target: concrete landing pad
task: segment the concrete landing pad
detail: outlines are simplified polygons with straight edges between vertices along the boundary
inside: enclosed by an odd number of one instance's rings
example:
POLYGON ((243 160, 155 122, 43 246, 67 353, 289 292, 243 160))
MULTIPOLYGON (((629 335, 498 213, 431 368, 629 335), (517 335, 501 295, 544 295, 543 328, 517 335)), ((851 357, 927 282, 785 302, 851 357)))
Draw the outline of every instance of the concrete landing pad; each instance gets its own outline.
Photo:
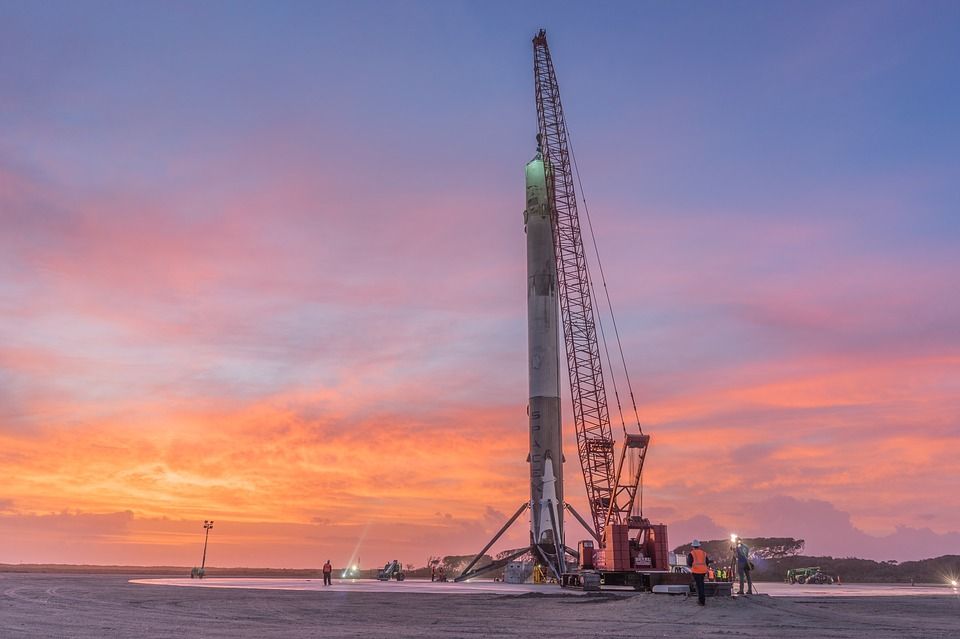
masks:
POLYGON ((201 579, 179 578, 159 578, 155 579, 130 579, 132 584, 188 587, 310 591, 427 594, 513 594, 540 593, 558 595, 583 595, 583 591, 562 589, 555 585, 512 584, 482 580, 462 583, 413 580, 384 582, 370 579, 359 579, 355 580, 335 579, 331 586, 324 586, 321 579, 243 578, 207 578, 201 579))
MULTIPOLYGON (((946 586, 932 585, 924 585, 912 586, 901 584, 851 584, 829 585, 794 585, 783 583, 756 583, 755 588, 762 594, 778 597, 817 598, 850 597, 887 597, 932 596, 958 596, 958 590, 946 586)), ((739 584, 734 584, 734 593, 737 589, 739 584)))
MULTIPOLYGON (((470 594, 515 594, 540 593, 554 595, 584 595, 584 590, 562 589, 555 585, 513 584, 481 580, 461 583, 414 580, 384 582, 367 579, 336 579, 331 586, 324 587, 321 579, 247 578, 207 578, 201 579, 179 578, 130 579, 131 584, 209 588, 344 592, 469 595, 470 594)), ((892 584, 794 585, 778 583, 757 583, 756 587, 760 594, 776 597, 815 598, 854 597, 958 596, 958 591, 945 586, 928 585, 914 586, 892 584)), ((631 594, 633 589, 605 589, 607 593, 631 594)))

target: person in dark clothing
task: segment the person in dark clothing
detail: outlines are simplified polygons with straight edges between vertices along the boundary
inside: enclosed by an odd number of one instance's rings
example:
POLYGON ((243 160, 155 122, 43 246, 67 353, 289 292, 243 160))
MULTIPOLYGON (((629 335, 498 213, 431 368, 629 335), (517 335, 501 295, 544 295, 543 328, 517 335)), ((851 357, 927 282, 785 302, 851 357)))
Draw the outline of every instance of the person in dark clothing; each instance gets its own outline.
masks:
POLYGON ((737 566, 737 570, 739 577, 739 590, 738 594, 744 595, 744 580, 746 579, 748 586, 747 594, 753 594, 753 587, 751 573, 753 566, 749 559, 749 549, 738 536, 735 541, 735 551, 737 566))
POLYGON ((690 568, 693 575, 696 586, 698 597, 698 604, 702 606, 705 605, 705 587, 704 583, 705 577, 709 569, 708 566, 712 563, 711 559, 707 556, 706 552, 702 550, 700 541, 695 539, 692 541, 692 550, 687 556, 687 564, 690 568))
POLYGON ((329 558, 323 566, 323 576, 324 586, 332 585, 332 581, 331 577, 332 573, 332 566, 329 558))

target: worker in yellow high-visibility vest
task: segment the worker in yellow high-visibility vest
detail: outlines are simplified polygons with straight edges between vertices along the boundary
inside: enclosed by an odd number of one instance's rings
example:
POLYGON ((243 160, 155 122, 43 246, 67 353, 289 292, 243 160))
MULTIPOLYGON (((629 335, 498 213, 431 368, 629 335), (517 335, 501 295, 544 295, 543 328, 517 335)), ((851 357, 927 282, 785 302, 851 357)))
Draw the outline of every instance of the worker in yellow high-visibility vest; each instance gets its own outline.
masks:
POLYGON ((544 583, 545 579, 545 575, 543 569, 539 564, 535 564, 533 571, 533 580, 535 584, 540 584, 544 583))
POLYGON ((712 563, 710 559, 702 548, 699 540, 695 539, 691 543, 692 548, 687 557, 687 564, 690 568, 693 575, 697 590, 698 598, 698 604, 702 606, 705 605, 705 590, 704 581, 709 569, 709 565, 712 563))

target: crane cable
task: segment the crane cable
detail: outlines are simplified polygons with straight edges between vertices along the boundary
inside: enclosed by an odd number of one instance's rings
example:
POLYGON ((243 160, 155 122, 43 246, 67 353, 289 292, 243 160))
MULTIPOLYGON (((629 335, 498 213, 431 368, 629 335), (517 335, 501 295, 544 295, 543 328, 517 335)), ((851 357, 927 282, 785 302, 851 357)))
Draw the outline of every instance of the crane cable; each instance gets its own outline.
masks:
MULTIPOLYGON (((619 351, 627 385, 638 429, 642 435, 642 428, 629 374, 609 293, 595 236, 592 225, 592 221, 584 191, 569 131, 565 131, 567 135, 567 142, 580 193, 580 197, 583 202, 589 230, 606 299, 614 330, 615 337, 619 351)), ((603 337, 602 321, 598 318, 601 329, 601 334, 603 337)), ((616 383, 614 377, 614 385, 616 394, 616 383)), ((604 337, 604 345, 606 350, 606 342, 604 337)), ((613 377, 612 365, 610 373, 613 377)), ((590 284, 592 290, 592 280, 590 284)), ((619 405, 619 397, 617 400, 619 405)))
MULTIPOLYGON (((625 420, 618 391, 618 387, 611 359, 601 316, 598 311, 596 318, 599 327, 607 362, 607 366, 610 373, 616 402, 622 429, 625 436, 628 433, 625 425, 625 420)), ((594 308, 598 307, 595 290, 589 270, 589 265, 586 270, 588 281, 588 285, 594 308)))
MULTIPOLYGON (((625 437, 627 431, 622 406, 619 395, 618 387, 606 338, 597 298, 590 271, 589 263, 584 253, 584 261, 587 280, 587 287, 590 296, 592 307, 597 309, 595 317, 598 326, 606 357, 608 370, 610 371, 614 394, 622 429, 625 437)), ((569 133, 564 123, 564 131, 567 141, 567 146, 573 159, 573 153, 569 133)), ((577 179, 580 186, 582 200, 582 184, 577 171, 577 179)), ((594 245, 596 250, 596 243, 594 238, 594 245)), ((586 208, 586 202, 584 198, 584 205, 586 208)), ((591 226, 591 239, 593 237, 591 226)), ((601 267, 601 278, 603 277, 601 267)))
MULTIPOLYGON (((583 187, 569 132, 566 130, 568 146, 577 180, 581 199, 583 203, 592 242, 610 315, 630 397, 636 420, 637 426, 641 434, 643 432, 624 354, 608 289, 605 278, 587 201, 583 187)), ((609 355, 601 318, 598 313, 597 317, 610 369, 613 382, 615 395, 620 410, 620 404, 615 377, 609 355)), ((639 516, 643 518, 644 488, 643 473, 641 469, 639 480, 639 516)), ((595 296, 592 280, 589 276, 589 266, 587 270, 591 294, 595 296)), ((621 409, 621 423, 623 427, 624 435, 626 435, 626 431, 621 409)))
MULTIPOLYGON (((597 309, 595 316, 596 323, 599 328, 600 335, 607 361, 607 367, 610 372, 613 389, 622 429, 625 436, 627 432, 615 374, 604 330, 602 317, 599 311, 599 307, 595 289, 590 271, 590 266, 584 253, 584 262, 587 279, 587 286, 590 296, 592 308, 597 309)), ((574 167, 576 171, 576 165, 569 134, 564 123, 564 133, 567 139, 567 145, 574 162, 574 167)), ((581 191, 581 199, 583 199, 581 182, 577 171, 577 178, 581 191)), ((584 205, 586 209, 586 202, 584 198, 584 205)), ((591 238, 593 237, 591 226, 591 238)), ((601 279, 603 276, 601 267, 601 279)), ((594 240, 595 250, 596 245, 594 240)))

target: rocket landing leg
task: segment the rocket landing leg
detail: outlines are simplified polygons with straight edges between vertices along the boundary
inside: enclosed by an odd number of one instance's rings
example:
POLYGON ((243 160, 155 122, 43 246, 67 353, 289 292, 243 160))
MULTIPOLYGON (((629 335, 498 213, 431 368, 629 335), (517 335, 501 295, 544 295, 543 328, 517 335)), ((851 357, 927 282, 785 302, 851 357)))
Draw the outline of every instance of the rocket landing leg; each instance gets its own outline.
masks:
POLYGON ((565 562, 564 555, 569 554, 576 559, 576 553, 572 549, 565 547, 558 549, 552 544, 534 544, 532 538, 530 547, 520 549, 503 558, 476 568, 474 566, 511 526, 530 505, 525 501, 514 514, 474 558, 454 581, 459 582, 502 568, 510 561, 525 554, 529 553, 538 561, 546 565, 559 582, 560 576, 565 570, 565 562))

